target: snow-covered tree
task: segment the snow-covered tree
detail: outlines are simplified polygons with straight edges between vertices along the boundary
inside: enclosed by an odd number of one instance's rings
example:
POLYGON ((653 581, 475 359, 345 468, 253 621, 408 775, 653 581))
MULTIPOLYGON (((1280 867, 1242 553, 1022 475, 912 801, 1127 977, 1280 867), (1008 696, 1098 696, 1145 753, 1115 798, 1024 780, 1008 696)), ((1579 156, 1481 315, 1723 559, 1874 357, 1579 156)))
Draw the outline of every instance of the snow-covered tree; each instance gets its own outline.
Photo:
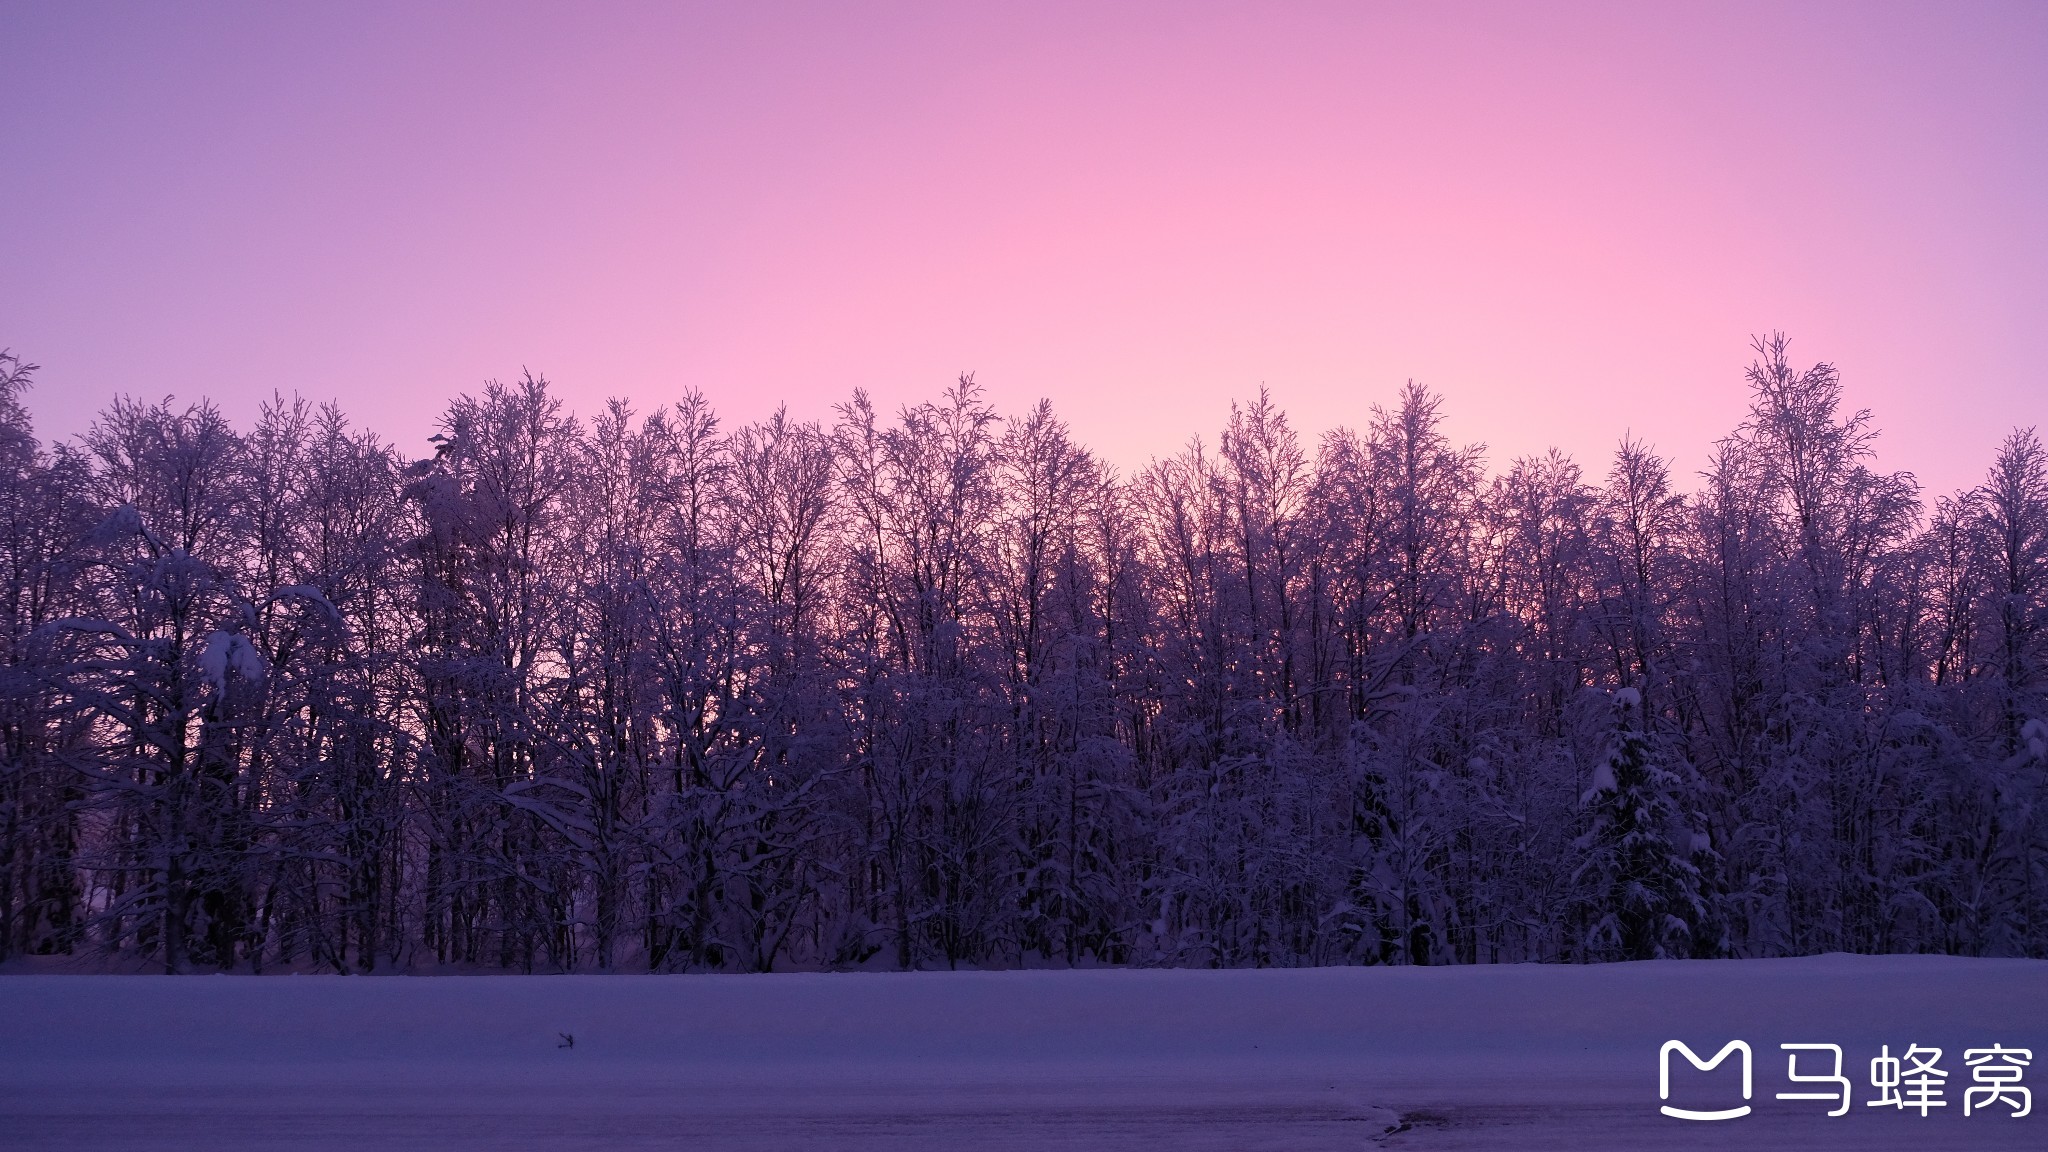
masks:
POLYGON ((826 428, 781 412, 731 428, 695 390, 641 415, 621 400, 580 421, 538 375, 457 399, 414 462, 329 407, 276 397, 242 430, 210 406, 118 399, 76 443, 39 445, 20 402, 34 366, 0 353, 0 955, 63 950, 174 970, 426 967, 701 970, 850 965, 1437 963, 1902 949, 2048 955, 2048 459, 2031 430, 2005 439, 1982 485, 1922 504, 1911 475, 1876 468, 1874 423, 1829 364, 1796 367, 1783 336, 1756 342, 1747 419, 1716 443, 1690 493, 1648 447, 1625 438, 1598 486, 1557 451, 1488 468, 1481 449, 1449 438, 1444 398, 1411 383, 1354 430, 1303 440, 1271 393, 1221 412, 1218 432, 1120 479, 1044 403, 1005 418, 968 376, 934 400, 883 413, 858 393, 826 428))
POLYGON ((1595 958, 1640 960, 1690 956, 1709 942, 1698 937, 1708 915, 1695 858, 1706 849, 1683 818, 1680 777, 1663 765, 1643 724, 1641 694, 1634 687, 1620 687, 1611 694, 1615 716, 1610 751, 1596 769, 1584 800, 1588 828, 1576 844, 1584 854, 1579 873, 1588 895, 1590 924, 1586 931, 1586 951, 1595 958))

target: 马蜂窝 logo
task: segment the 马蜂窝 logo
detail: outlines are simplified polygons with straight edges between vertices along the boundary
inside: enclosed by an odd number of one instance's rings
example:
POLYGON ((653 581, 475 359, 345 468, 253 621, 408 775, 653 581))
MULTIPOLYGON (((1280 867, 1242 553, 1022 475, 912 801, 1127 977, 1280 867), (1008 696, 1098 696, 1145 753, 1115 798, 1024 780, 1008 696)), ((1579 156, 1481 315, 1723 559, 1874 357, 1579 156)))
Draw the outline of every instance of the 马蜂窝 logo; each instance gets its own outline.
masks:
MULTIPOLYGON (((1744 1040, 1729 1040, 1707 1060, 1685 1043, 1676 1039, 1665 1042, 1658 1053, 1660 1113, 1674 1118, 1697 1121, 1730 1120, 1750 1115, 1753 1090, 1752 1049, 1744 1040), (1734 1055, 1740 1056, 1741 1103, 1721 1108, 1684 1108, 1671 1105, 1673 1053, 1681 1054, 1697 1073, 1711 1073, 1734 1055)), ((1896 1057, 1888 1043, 1870 1061, 1870 1084, 1876 1091, 1865 1105, 1917 1111, 1923 1119, 1949 1103, 1944 1097, 1950 1071, 1939 1066, 1944 1049, 1912 1044, 1896 1057)), ((2031 1114, 2031 1091, 2020 1083, 2031 1060, 2031 1050, 1994 1045, 1964 1050, 1964 1059, 1974 1082, 1964 1092, 1964 1117, 2003 1105, 2012 1119, 2031 1114)), ((1825 1101, 1834 1105, 1825 1115, 1838 1119, 1851 1111, 1853 1086, 1843 1071, 1845 1054, 1840 1044, 1803 1042, 1778 1045, 1787 1054, 1786 1080, 1795 1090, 1775 1092, 1776 1101, 1825 1101), (1804 1068, 1800 1055, 1809 1054, 1804 1068)))
MULTIPOLYGON (((1674 1052, 1682 1053, 1695 1069, 1704 1072, 1711 1072, 1733 1053, 1741 1053, 1741 1068, 1742 1100, 1746 1101, 1751 1097, 1753 1083, 1751 1062, 1752 1054, 1749 1044, 1740 1040, 1729 1041, 1711 1059, 1703 1061, 1689 1046, 1679 1040, 1669 1040, 1661 1047, 1659 1059, 1660 1100, 1669 1101, 1671 1094, 1671 1057, 1674 1052)), ((1667 1103, 1659 1108, 1664 1115, 1687 1120, 1722 1120, 1738 1118, 1750 1114, 1751 1108, 1747 1103, 1731 1108, 1707 1111, 1673 1107, 1667 1103)))

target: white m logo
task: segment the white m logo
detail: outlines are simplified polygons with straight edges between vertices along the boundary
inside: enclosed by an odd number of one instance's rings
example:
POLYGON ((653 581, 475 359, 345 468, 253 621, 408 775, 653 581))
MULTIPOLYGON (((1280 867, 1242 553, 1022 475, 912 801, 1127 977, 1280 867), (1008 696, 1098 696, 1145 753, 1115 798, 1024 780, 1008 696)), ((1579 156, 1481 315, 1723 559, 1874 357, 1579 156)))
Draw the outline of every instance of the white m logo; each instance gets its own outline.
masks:
MULTIPOLYGON (((1682 1041, 1670 1040, 1661 1047, 1659 1056, 1660 1100, 1668 1100, 1670 1096, 1670 1062, 1673 1051, 1681 1052, 1697 1071, 1710 1071, 1719 1066, 1731 1053, 1739 1051, 1741 1055, 1742 1096, 1745 1101, 1752 1096, 1752 1051, 1745 1041, 1731 1040, 1709 1060, 1704 1061, 1682 1041)), ((1738 1118, 1750 1114, 1750 1106, 1746 1103, 1738 1107, 1715 1111, 1701 1111, 1677 1108, 1666 1104, 1659 1107, 1662 1114, 1680 1119, 1710 1121, 1738 1118)))

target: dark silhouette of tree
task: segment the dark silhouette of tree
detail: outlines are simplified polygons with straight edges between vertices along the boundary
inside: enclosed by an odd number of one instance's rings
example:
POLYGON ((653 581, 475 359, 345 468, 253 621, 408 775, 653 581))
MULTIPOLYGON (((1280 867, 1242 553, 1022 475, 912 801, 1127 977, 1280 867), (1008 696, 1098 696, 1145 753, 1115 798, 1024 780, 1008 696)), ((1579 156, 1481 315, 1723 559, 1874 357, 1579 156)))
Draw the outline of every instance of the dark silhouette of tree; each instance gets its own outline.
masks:
POLYGON ((276 397, 241 431, 210 405, 118 398, 76 442, 40 444, 21 400, 37 368, 0 352, 0 957, 70 955, 76 964, 191 970, 756 970, 852 966, 1420 964, 1905 950, 2048 955, 2048 455, 2031 429, 2007 437, 1980 486, 1924 504, 1911 475, 1876 469, 1871 415, 1846 411, 1843 379, 1774 335, 1755 342, 1748 413, 1686 493, 1653 447, 1624 437, 1600 480, 1557 451, 1488 466, 1481 449, 1449 438, 1442 398, 1412 382, 1351 428, 1305 440, 1267 391, 1227 412, 1220 433, 1122 478, 1088 451, 1046 402, 1004 417, 970 377, 888 416, 858 392, 823 426, 787 414, 729 428, 697 391, 643 414, 620 400, 579 421, 538 374, 455 400, 415 460, 326 407, 276 397))

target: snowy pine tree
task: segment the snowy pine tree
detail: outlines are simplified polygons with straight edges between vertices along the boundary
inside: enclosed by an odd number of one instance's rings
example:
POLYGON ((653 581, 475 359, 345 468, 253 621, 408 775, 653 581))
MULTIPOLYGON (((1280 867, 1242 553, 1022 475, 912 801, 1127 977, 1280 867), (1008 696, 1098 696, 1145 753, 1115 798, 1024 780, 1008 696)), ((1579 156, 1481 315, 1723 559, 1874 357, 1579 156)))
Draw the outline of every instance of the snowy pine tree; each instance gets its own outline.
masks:
POLYGON ((1640 692, 1625 686, 1612 694, 1616 722, 1609 752, 1584 799, 1591 826, 1578 842, 1586 853, 1579 874, 1586 881, 1593 915, 1584 943, 1590 956, 1603 959, 1653 959, 1691 955, 1696 926, 1707 916, 1691 831, 1683 826, 1678 799, 1679 779, 1659 762, 1643 720, 1640 692))

